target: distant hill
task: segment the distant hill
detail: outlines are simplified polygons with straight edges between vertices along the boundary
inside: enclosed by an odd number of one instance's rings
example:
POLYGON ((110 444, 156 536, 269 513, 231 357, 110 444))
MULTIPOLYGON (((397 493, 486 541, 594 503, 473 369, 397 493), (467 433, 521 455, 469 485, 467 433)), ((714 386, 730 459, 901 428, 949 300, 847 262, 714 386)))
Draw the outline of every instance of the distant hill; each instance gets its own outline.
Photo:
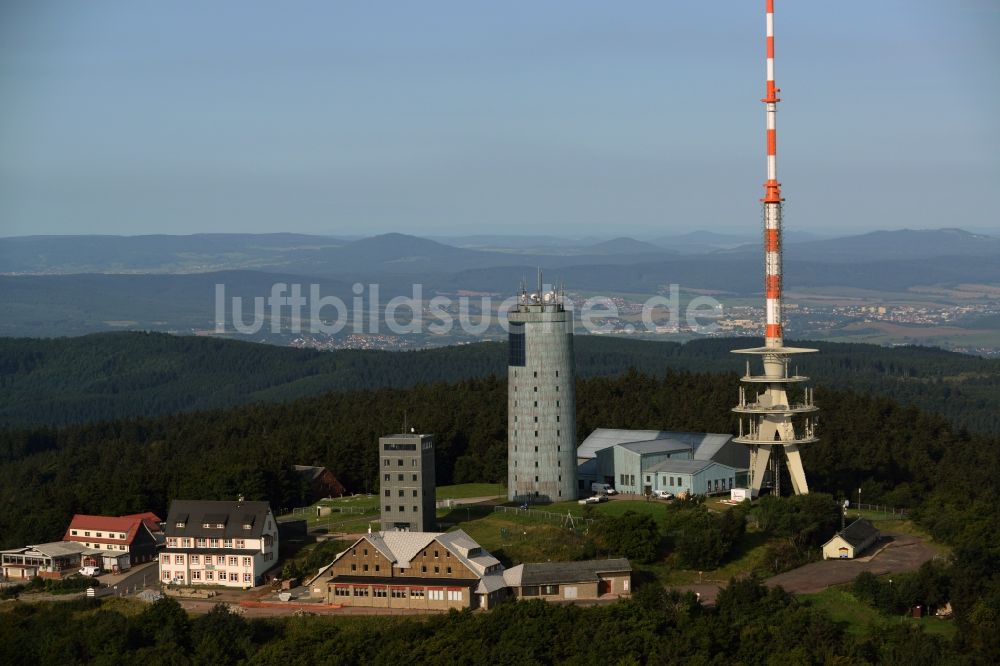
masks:
POLYGON ((217 234, 110 236, 96 235, 62 236, 32 236, 0 238, 0 273, 53 273, 57 274, 95 272, 190 272, 249 267, 280 262, 285 252, 302 246, 323 247, 342 245, 343 241, 331 237, 284 233, 269 234, 217 234))
MULTIPOLYGON (((412 352, 350 351, 322 352, 220 339, 144 333, 108 333, 74 338, 44 339, 0 339, 0 385, 4 399, 0 404, 0 426, 56 425, 229 407, 258 402, 282 402, 328 392, 385 387, 402 388, 420 383, 453 382, 472 377, 506 376, 506 344, 483 343, 412 352)), ((886 348, 870 345, 809 342, 822 352, 801 360, 801 367, 819 385, 884 395, 946 416, 955 422, 980 431, 1000 432, 1000 360, 987 360, 929 348, 886 348)), ((701 339, 684 344, 577 335, 575 342, 576 366, 580 377, 619 375, 633 366, 655 376, 670 370, 736 373, 743 366, 729 350, 747 345, 747 339, 701 339)), ((738 387, 734 375, 733 400, 738 387)))
POLYGON ((662 255, 670 251, 656 244, 637 240, 629 237, 619 237, 613 239, 581 248, 584 253, 593 254, 598 254, 619 255, 624 254, 639 255, 643 254, 662 255))
MULTIPOLYGON (((788 258, 798 260, 812 260, 830 263, 851 263, 871 261, 909 261, 939 257, 1000 257, 1000 238, 972 233, 959 229, 914 230, 903 229, 890 231, 880 231, 831 239, 796 242, 786 241, 786 254, 788 258)), ((759 252, 759 245, 745 245, 734 249, 733 253, 759 252)))

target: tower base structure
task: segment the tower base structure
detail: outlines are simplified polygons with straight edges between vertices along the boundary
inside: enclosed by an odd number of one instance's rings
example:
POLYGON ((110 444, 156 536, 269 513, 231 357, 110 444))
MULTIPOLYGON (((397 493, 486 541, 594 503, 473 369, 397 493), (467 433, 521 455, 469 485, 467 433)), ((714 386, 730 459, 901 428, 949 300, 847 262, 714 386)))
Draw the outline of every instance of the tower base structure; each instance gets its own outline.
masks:
POLYGON ((749 446, 751 456, 748 485, 753 497, 759 496, 762 488, 768 485, 776 492, 780 492, 780 465, 783 460, 787 467, 794 494, 808 494, 808 485, 801 458, 800 447, 818 441, 815 432, 817 408, 814 403, 812 390, 804 385, 810 378, 788 371, 792 355, 815 352, 819 350, 776 345, 747 349, 734 350, 734 353, 761 356, 763 363, 763 374, 752 374, 749 360, 740 386, 739 403, 733 410, 739 417, 739 434, 733 441, 749 446))

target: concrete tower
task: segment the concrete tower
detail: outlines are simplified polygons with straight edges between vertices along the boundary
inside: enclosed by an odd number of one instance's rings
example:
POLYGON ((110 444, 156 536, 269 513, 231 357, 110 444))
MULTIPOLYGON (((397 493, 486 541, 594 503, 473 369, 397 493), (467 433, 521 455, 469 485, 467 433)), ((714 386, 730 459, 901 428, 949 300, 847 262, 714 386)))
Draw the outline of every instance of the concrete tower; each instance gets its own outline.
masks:
POLYGON ((573 354, 572 314, 564 308, 562 293, 552 290, 543 292, 540 275, 538 291, 529 294, 522 288, 517 305, 509 313, 508 412, 508 498, 519 501, 565 501, 577 498, 575 408, 575 378, 573 354))
POLYGON ((381 530, 386 531, 405 531, 428 532, 436 530, 436 492, 434 436, 429 434, 402 433, 380 437, 379 443, 381 482, 381 530))
POLYGON ((762 101, 766 106, 767 178, 765 183, 764 212, 765 294, 765 347, 733 351, 762 357, 763 375, 753 375, 748 361, 745 375, 740 380, 748 385, 740 388, 739 404, 733 411, 739 414, 739 435, 734 441, 747 444, 751 452, 749 485, 753 495, 758 495, 769 469, 776 493, 780 493, 780 465, 782 457, 786 459, 793 490, 797 494, 809 493, 799 446, 815 442, 815 407, 810 389, 802 387, 808 378, 789 371, 791 355, 818 351, 811 349, 787 347, 783 344, 781 300, 782 286, 782 196, 776 168, 776 111, 779 100, 774 78, 774 0, 766 0, 766 97, 762 101))

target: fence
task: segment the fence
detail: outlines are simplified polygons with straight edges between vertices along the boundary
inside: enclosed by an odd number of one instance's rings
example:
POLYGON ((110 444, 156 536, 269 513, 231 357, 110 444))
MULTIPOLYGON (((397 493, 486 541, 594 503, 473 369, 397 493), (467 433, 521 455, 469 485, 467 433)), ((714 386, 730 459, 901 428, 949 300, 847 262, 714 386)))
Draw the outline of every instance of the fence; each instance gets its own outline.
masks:
POLYGON ((886 514, 902 519, 908 517, 908 510, 884 505, 861 503, 852 503, 847 510, 849 514, 852 509, 864 511, 868 511, 886 514))
POLYGON ((569 522, 576 524, 590 525, 594 523, 594 519, 575 516, 568 512, 564 514, 535 509, 525 509, 517 507, 505 506, 494 506, 494 512, 506 513, 510 513, 530 518, 563 525, 569 522))

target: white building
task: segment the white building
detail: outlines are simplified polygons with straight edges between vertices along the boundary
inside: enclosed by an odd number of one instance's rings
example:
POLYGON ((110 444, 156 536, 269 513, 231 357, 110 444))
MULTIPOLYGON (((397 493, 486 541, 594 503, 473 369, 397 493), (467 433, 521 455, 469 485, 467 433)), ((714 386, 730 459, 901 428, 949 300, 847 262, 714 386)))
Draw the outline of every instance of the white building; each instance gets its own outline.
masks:
POLYGON ((260 584, 264 573, 276 565, 278 554, 278 526, 267 502, 175 500, 171 503, 165 528, 166 548, 160 555, 160 580, 166 584, 193 585, 218 585, 246 588, 260 584))

